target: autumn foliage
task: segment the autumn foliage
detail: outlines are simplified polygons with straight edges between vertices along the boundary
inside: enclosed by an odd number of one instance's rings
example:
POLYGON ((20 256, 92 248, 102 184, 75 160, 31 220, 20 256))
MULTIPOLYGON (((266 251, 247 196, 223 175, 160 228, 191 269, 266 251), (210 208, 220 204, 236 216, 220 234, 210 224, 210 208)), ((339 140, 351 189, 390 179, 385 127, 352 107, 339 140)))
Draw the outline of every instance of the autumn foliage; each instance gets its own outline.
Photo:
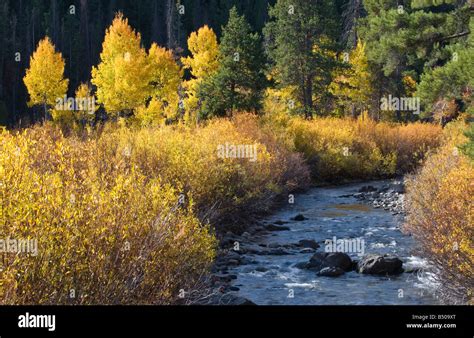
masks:
POLYGON ((68 84, 68 80, 64 78, 64 74, 65 62, 60 53, 56 52, 54 46, 49 38, 47 37, 40 41, 36 50, 30 59, 30 67, 27 71, 23 80, 28 90, 30 100, 29 105, 41 105, 46 115, 50 108, 54 107, 58 98, 62 98, 66 93, 68 84))
POLYGON ((115 117, 122 112, 130 112, 145 103, 149 90, 147 79, 149 78, 149 66, 147 60, 147 53, 141 46, 141 37, 140 33, 134 31, 128 23, 128 20, 119 13, 107 31, 104 40, 100 57, 102 62, 92 69, 92 82, 97 88, 97 97, 98 103, 103 104, 108 113, 115 117))
POLYGON ((472 161, 457 148, 466 142, 466 138, 462 135, 465 128, 464 122, 458 121, 447 128, 444 134, 443 145, 440 149, 430 155, 419 172, 408 181, 407 192, 407 199, 408 217, 406 221, 405 230, 413 234, 421 246, 424 256, 430 259, 436 266, 437 272, 434 277, 440 284, 440 290, 439 295, 452 303, 474 303, 474 208, 473 204, 474 188, 474 169, 472 161))
POLYGON ((1 253, 0 303, 7 304, 166 304, 178 302, 180 289, 192 291, 198 288, 215 255, 216 240, 208 224, 212 224, 217 231, 225 231, 224 225, 243 226, 242 221, 256 213, 268 211, 277 196, 308 184, 308 172, 300 156, 292 154, 276 143, 274 135, 259 129, 257 120, 250 116, 238 116, 235 121, 218 120, 205 127, 196 129, 177 127, 131 129, 122 125, 109 125, 99 134, 64 137, 58 129, 47 125, 18 132, 1 131, 0 136, 0 196, 0 237, 38 239, 38 255, 1 253), (238 144, 257 144, 258 161, 252 163, 247 159, 217 157, 217 146, 226 142, 238 144))
MULTIPOLYGON (((216 257, 217 238, 230 229, 242 233, 248 221, 270 210, 278 200, 289 193, 316 183, 340 183, 353 180, 388 178, 409 173, 406 230, 415 236, 426 256, 435 263, 440 272, 438 276, 450 298, 462 303, 473 302, 473 162, 457 148, 466 150, 463 121, 452 123, 444 131, 440 125, 424 123, 395 123, 376 121, 370 117, 378 90, 365 44, 361 39, 343 61, 328 37, 319 33, 302 35, 299 18, 303 18, 308 31, 316 32, 324 11, 323 7, 289 16, 282 0, 269 12, 277 22, 269 23, 266 44, 278 41, 269 51, 274 68, 267 69, 260 37, 234 7, 231 11, 229 22, 223 29, 220 45, 213 30, 205 25, 188 37, 188 57, 151 43, 145 50, 140 35, 119 12, 106 32, 98 65, 92 68, 90 83, 81 83, 75 90, 76 107, 57 108, 56 101, 67 96, 69 80, 64 78, 65 61, 47 36, 40 41, 23 79, 30 97, 29 106, 41 105, 46 118, 50 113, 56 125, 47 122, 24 130, 0 131, 0 238, 12 237, 39 240, 38 256, 0 253, 0 304, 171 304, 180 302, 179 293, 198 290, 216 257), (256 147, 256 160, 218 156, 218 149, 229 144, 256 147), (101 115, 95 114, 98 107, 85 105, 95 101, 102 106, 101 115), (305 43, 288 35, 289 31, 305 43)), ((405 74, 400 84, 406 96, 416 94, 417 81, 405 74)), ((309 2, 297 1, 302 6, 312 6, 309 2)))
POLYGON ((394 124, 383 122, 376 122, 363 113, 356 121, 350 118, 316 118, 312 120, 307 120, 297 117, 290 118, 283 114, 265 118, 274 130, 278 130, 282 140, 291 149, 304 155, 311 168, 314 180, 319 182, 388 177, 412 171, 420 164, 428 150, 438 146, 441 138, 441 128, 435 125, 419 123, 405 124, 394 124))

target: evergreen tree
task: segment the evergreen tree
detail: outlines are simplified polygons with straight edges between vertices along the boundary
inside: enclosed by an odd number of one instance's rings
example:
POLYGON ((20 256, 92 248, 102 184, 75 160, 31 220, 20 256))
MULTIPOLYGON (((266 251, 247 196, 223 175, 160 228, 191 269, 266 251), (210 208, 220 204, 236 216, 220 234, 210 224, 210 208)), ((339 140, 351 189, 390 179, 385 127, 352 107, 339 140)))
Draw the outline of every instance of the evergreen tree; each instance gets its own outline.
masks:
POLYGON ((253 33, 244 16, 240 16, 234 6, 230 12, 228 24, 223 28, 223 33, 219 49, 219 67, 216 73, 206 81, 203 85, 200 97, 204 101, 202 112, 203 116, 218 116, 231 115, 236 111, 248 111, 257 112, 261 109, 263 93, 266 85, 265 68, 265 62, 259 33, 253 33))
POLYGON ((338 34, 338 29, 335 19, 335 8, 333 2, 328 0, 279 0, 270 10, 270 16, 272 20, 265 28, 265 33, 268 43, 268 52, 276 68, 276 78, 281 87, 294 86, 298 87, 297 98, 304 108, 304 115, 310 119, 315 111, 315 99, 321 103, 332 79, 331 75, 337 64, 335 56, 337 49, 335 41, 338 34))
MULTIPOLYGON (((466 41, 459 42, 458 44, 451 46, 452 55, 451 59, 442 66, 434 67, 427 67, 424 74, 422 74, 420 83, 418 87, 417 94, 429 109, 440 99, 453 99, 465 101, 465 104, 472 104, 472 92, 474 89, 474 34, 471 33, 466 41)), ((471 31, 474 31, 474 18, 471 18, 471 31)))
MULTIPOLYGON (((376 77, 380 91, 379 96, 387 94, 394 96, 407 96, 403 82, 403 78, 408 75, 418 81, 424 70, 433 67, 445 64, 452 56, 451 45, 462 39, 468 34, 469 6, 461 2, 452 1, 412 0, 401 1, 395 0, 365 0, 364 5, 368 16, 360 20, 360 27, 359 31, 363 39, 367 44, 367 55, 376 77)), ((397 118, 401 120, 401 113, 397 111, 397 118)))

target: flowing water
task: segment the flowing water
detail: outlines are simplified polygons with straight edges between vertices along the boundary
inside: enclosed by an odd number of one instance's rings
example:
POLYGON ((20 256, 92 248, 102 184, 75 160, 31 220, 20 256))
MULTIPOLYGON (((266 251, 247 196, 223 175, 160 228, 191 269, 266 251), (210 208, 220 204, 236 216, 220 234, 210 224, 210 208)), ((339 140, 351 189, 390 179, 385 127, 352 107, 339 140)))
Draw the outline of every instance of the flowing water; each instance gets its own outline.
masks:
MULTIPOLYGON (((430 280, 430 274, 426 272, 404 273, 394 276, 383 276, 365 275, 352 271, 338 277, 318 277, 315 272, 294 267, 295 263, 308 261, 314 253, 300 250, 289 250, 290 255, 269 255, 247 254, 243 256, 253 263, 230 268, 229 273, 237 275, 233 285, 241 289, 235 293, 252 301, 257 304, 276 305, 352 305, 369 304, 373 305, 394 304, 437 304, 431 292, 435 286, 430 280)), ((312 239, 320 244, 319 252, 326 250, 324 240, 360 238, 364 240, 364 253, 384 254, 388 253, 399 257, 404 263, 405 269, 426 267, 426 262, 413 254, 415 243, 413 238, 401 232, 402 216, 361 203, 350 195, 358 191, 361 186, 369 184, 377 187, 387 182, 381 181, 324 188, 315 188, 303 194, 296 195, 294 203, 267 218, 264 222, 270 224, 279 220, 288 222, 289 231, 273 231, 258 241, 257 245, 276 248, 295 243, 303 239, 312 239), (290 221, 296 214, 302 214, 308 219, 303 221, 290 221)), ((352 258, 358 260, 360 252, 348 253, 352 258)))

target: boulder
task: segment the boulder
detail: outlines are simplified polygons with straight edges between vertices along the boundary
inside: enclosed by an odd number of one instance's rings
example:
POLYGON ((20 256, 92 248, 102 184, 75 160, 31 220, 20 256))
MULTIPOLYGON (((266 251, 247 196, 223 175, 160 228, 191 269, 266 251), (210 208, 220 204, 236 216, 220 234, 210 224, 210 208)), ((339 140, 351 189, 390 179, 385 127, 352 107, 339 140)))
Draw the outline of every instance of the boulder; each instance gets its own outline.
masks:
POLYGON ((370 254, 365 256, 358 262, 357 267, 357 272, 364 274, 387 275, 401 274, 404 271, 402 267, 403 263, 399 258, 392 256, 385 256, 373 254, 370 254))
POLYGON ((240 297, 230 293, 226 293, 222 295, 215 295, 209 298, 208 299, 207 301, 203 302, 198 302, 198 305, 220 305, 241 306, 256 305, 256 304, 246 298, 240 297))
POLYGON ((351 271, 352 267, 352 261, 350 257, 346 254, 341 252, 326 252, 322 253, 317 253, 312 256, 309 261, 307 269, 319 271, 324 268, 329 267, 337 267, 345 271, 351 271))

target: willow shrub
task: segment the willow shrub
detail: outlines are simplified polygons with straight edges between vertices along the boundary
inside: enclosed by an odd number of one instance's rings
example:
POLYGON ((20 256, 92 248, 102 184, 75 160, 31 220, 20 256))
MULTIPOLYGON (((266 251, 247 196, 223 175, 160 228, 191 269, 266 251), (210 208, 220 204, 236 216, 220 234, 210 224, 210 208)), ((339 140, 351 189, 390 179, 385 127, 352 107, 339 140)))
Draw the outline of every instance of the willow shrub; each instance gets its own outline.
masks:
POLYGON ((216 119, 211 121, 204 127, 192 128, 177 126, 161 128, 144 128, 136 129, 120 128, 110 132, 105 131, 100 140, 103 159, 119 156, 123 152, 130 152, 130 160, 148 177, 158 177, 171 184, 185 196, 191 196, 197 213, 200 219, 210 222, 219 230, 225 224, 233 223, 242 225, 243 218, 258 213, 268 211, 277 196, 307 185, 309 178, 308 170, 301 155, 294 154, 278 143, 276 137, 271 132, 261 130, 257 117, 243 113, 231 120, 225 119, 216 119), (227 145, 232 146, 255 146, 257 159, 253 161, 248 158, 218 157, 218 147, 227 145), (116 149, 109 147, 110 143, 116 145, 116 149))
POLYGON ((312 170, 313 178, 316 182, 336 181, 356 179, 366 179, 388 177, 411 171, 419 165, 428 151, 440 145, 441 127, 432 124, 414 123, 405 125, 382 122, 376 122, 364 115, 356 121, 349 118, 321 118, 317 117, 312 120, 306 120, 296 117, 291 118, 280 116, 267 117, 267 123, 280 131, 283 141, 290 149, 303 153, 312 170))
POLYGON ((81 137, 65 136, 56 128, 46 125, 15 132, 2 131, 0 135, 0 190, 1 196, 0 239, 30 239, 39 241, 37 256, 24 253, 0 253, 0 304, 168 304, 177 302, 181 290, 189 291, 194 289, 208 270, 215 256, 216 240, 209 221, 218 232, 226 221, 241 224, 245 216, 268 210, 277 196, 307 184, 309 175, 302 157, 291 153, 277 143, 273 134, 261 131, 255 117, 243 115, 232 120, 216 120, 201 128, 174 126, 134 129, 121 125, 106 125, 102 131, 81 137), (217 148, 224 145, 255 145, 258 159, 253 162, 247 158, 219 157, 217 148))
POLYGON ((474 207, 473 203, 474 189, 474 167, 472 161, 464 155, 457 147, 465 143, 466 139, 463 133, 465 127, 462 121, 448 125, 446 129, 442 147, 428 157, 425 163, 418 173, 409 179, 407 185, 407 209, 408 215, 404 229, 413 234, 421 245, 422 252, 427 257, 440 269, 436 276, 441 286, 441 296, 449 302, 460 303, 474 303, 474 207))

